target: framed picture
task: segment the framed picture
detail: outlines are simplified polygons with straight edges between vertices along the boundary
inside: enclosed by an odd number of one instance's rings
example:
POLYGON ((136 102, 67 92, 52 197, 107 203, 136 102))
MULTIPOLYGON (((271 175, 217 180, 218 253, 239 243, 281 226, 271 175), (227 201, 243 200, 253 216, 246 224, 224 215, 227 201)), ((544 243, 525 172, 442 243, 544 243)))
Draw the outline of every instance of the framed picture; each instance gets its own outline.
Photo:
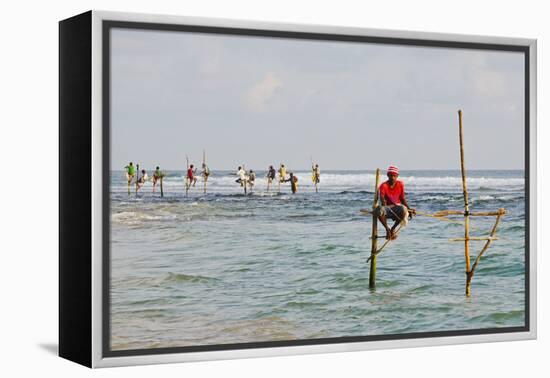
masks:
POLYGON ((536 41, 527 39, 443 34, 91 11, 60 22, 60 356, 90 367, 112 366, 526 339, 536 338, 536 41))

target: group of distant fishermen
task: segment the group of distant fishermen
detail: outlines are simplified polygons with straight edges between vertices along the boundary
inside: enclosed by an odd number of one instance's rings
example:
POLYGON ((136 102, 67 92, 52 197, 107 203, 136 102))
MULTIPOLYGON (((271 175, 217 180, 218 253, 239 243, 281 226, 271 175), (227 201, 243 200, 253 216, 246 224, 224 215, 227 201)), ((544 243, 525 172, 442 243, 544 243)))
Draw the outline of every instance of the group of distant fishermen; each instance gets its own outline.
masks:
MULTIPOLYGON (((271 187, 274 182, 278 182, 280 190, 280 184, 290 182, 292 194, 298 192, 298 177, 292 172, 288 172, 288 178, 287 175, 287 170, 284 164, 281 164, 277 172, 272 164, 269 167, 266 174, 267 182, 267 191, 269 192, 271 187)), ((247 172, 242 165, 237 168, 237 181, 242 187, 248 187, 251 191, 254 186, 256 178, 255 172, 251 169, 247 172)), ((319 165, 317 164, 312 165, 312 180, 316 186, 320 182, 320 172, 319 165)))
MULTIPOLYGON (((136 185, 136 191, 139 191, 142 187, 149 179, 148 175, 145 169, 140 170, 141 175, 136 176, 137 169, 133 162, 130 162, 125 168, 126 179, 129 187, 134 181, 136 185)), ((185 181, 186 188, 188 188, 195 185, 197 181, 197 170, 192 163, 187 170, 185 181)), ((157 166, 154 171, 152 178, 153 192, 154 193, 157 185, 164 175, 159 166, 157 166)), ((207 165, 203 162, 201 175, 205 183, 210 175, 210 171, 207 165)))
MULTIPOLYGON (((278 173, 271 164, 266 174, 267 182, 267 191, 269 191, 272 185, 276 180, 277 172, 279 187, 281 183, 290 182, 292 193, 296 193, 298 189, 298 178, 293 172, 289 172, 287 178, 287 171, 285 165, 281 163, 278 173)), ((141 175, 136 176, 136 167, 132 161, 125 168, 127 181, 129 187, 135 180, 136 186, 136 191, 139 191, 144 184, 148 181, 148 176, 145 169, 141 169, 141 175)), ((250 190, 254 187, 256 179, 256 173, 251 169, 247 172, 243 166, 239 166, 236 174, 237 176, 236 182, 242 186, 250 190)), ((195 186, 198 178, 197 173, 198 169, 192 164, 188 167, 185 178, 186 189, 195 186)), ((153 191, 154 193, 158 182, 164 175, 157 165, 152 177, 153 191)), ((312 180, 316 186, 320 183, 320 172, 319 165, 312 165, 312 180)), ((203 162, 200 175, 204 181, 205 185, 210 175, 210 168, 203 162)))
MULTIPOLYGON (((147 173, 145 169, 141 169, 141 175, 136 176, 136 170, 137 172, 136 165, 135 167, 131 161, 125 168, 127 181, 129 187, 135 179, 136 187, 136 191, 139 191, 148 180, 149 178, 147 173)), ((163 176, 162 172, 160 171, 160 167, 156 166, 152 179, 153 187, 153 192, 155 192, 156 185, 163 176)))
MULTIPOLYGON (((187 170, 185 182, 186 186, 187 189, 191 187, 192 186, 194 187, 197 181, 197 174, 198 168, 196 168, 192 163, 188 168, 187 170)), ((210 170, 206 163, 202 163, 201 177, 202 177, 205 184, 206 184, 210 175, 210 170)))

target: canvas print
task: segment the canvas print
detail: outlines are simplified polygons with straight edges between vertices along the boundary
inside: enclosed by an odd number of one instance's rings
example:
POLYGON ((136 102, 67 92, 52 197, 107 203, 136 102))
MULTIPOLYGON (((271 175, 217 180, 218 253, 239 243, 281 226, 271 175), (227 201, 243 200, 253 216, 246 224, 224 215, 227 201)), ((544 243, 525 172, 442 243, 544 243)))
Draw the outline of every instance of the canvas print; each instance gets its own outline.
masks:
POLYGON ((109 215, 108 347, 114 352, 246 344, 343 340, 367 340, 372 337, 443 335, 519 329, 526 326, 526 219, 525 54, 497 48, 470 48, 298 38, 117 27, 110 29, 109 70, 109 215))

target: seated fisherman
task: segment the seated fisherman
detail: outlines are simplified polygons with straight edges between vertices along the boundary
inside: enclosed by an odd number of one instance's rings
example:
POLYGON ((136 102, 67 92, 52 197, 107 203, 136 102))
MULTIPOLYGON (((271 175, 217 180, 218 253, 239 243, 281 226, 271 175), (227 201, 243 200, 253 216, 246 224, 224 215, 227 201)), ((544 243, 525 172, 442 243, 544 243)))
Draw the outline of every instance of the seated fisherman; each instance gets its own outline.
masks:
POLYGON ((319 184, 320 182, 320 169, 318 164, 315 164, 315 166, 312 165, 312 180, 314 183, 315 184, 319 184))
POLYGON ((130 165, 125 166, 126 173, 126 177, 128 182, 128 185, 130 185, 135 176, 136 171, 135 167, 131 161, 129 164, 130 165))
POLYGON ((155 191, 155 189, 158 181, 161 179, 162 175, 161 171, 159 166, 157 166, 153 174, 152 180, 153 186, 153 194, 155 191))
POLYGON ((266 178, 267 176, 268 186, 272 183, 276 176, 276 171, 272 165, 270 165, 268 171, 266 178))
POLYGON ((148 179, 148 174, 147 176, 146 170, 143 169, 141 172, 141 177, 138 178, 137 183, 136 192, 145 184, 148 179))
POLYGON ((405 196, 404 186, 403 182, 397 179, 399 172, 398 167, 390 166, 387 171, 388 180, 381 184, 379 188, 379 196, 381 204, 375 210, 376 215, 386 230, 386 239, 396 239, 397 237, 395 231, 398 225, 402 222, 407 222, 409 217, 415 214, 415 210, 410 208, 407 203, 405 196), (391 228, 387 225, 387 219, 389 218, 395 221, 395 222, 391 228))
POLYGON ((250 168, 248 175, 248 184, 251 190, 252 190, 253 187, 255 183, 255 180, 256 176, 253 170, 251 169, 250 168))
POLYGON ((202 170, 201 174, 205 183, 207 182, 208 178, 210 175, 210 170, 206 163, 202 163, 202 170))
POLYGON ((197 179, 196 174, 197 170, 192 163, 187 170, 186 181, 187 188, 188 188, 192 185, 194 187, 197 181, 197 179))
POLYGON ((237 172, 238 179, 234 180, 242 186, 246 185, 247 179, 247 177, 246 172, 243 167, 239 166, 237 172))

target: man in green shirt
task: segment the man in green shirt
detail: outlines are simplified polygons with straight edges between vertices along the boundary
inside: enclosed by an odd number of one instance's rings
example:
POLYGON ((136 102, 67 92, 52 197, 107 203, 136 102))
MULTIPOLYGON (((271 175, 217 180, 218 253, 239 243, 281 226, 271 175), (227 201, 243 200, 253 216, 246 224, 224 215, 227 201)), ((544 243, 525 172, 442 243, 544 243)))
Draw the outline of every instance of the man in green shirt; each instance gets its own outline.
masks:
POLYGON ((135 167, 131 161, 128 166, 125 167, 126 171, 126 177, 128 181, 128 185, 130 185, 134 178, 135 174, 135 167))
POLYGON ((157 166, 153 174, 153 194, 155 191, 156 185, 157 183, 160 179, 162 175, 162 174, 160 170, 159 166, 157 166))

